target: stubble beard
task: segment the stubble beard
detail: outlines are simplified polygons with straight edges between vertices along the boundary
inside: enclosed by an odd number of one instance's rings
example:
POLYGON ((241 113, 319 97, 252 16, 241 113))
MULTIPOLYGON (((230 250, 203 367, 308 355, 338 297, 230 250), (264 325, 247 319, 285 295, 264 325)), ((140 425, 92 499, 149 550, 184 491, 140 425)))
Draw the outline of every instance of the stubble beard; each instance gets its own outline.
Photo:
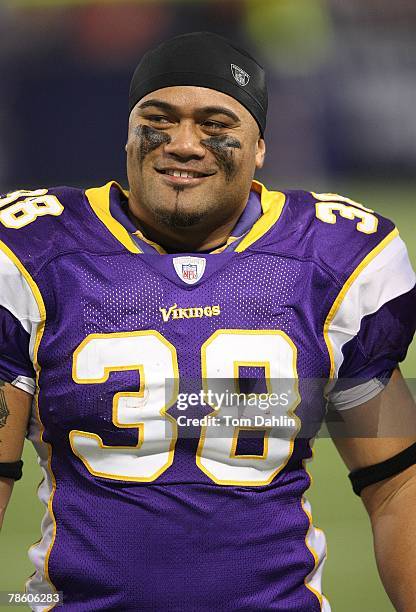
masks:
POLYGON ((204 217, 204 213, 201 209, 192 211, 186 210, 186 204, 183 203, 183 197, 184 187, 180 188, 173 188, 175 200, 175 205, 173 210, 169 210, 164 208, 158 207, 154 208, 154 213, 158 222, 163 225, 174 229, 183 229, 192 227, 198 224, 204 217))
POLYGON ((194 210, 189 210, 187 204, 184 200, 184 193, 187 188, 173 188, 170 197, 175 199, 174 205, 168 208, 160 205, 160 200, 155 200, 147 194, 142 193, 144 197, 142 197, 142 204, 151 214, 155 219, 157 223, 169 229, 182 229, 191 228, 199 225, 204 218, 212 218, 221 210, 222 206, 217 203, 209 202, 202 198, 193 206, 194 210))
POLYGON ((183 229, 192 227, 198 225, 204 215, 203 213, 188 213, 184 211, 177 210, 173 211, 168 211, 160 209, 161 210, 154 210, 154 214, 158 223, 167 227, 175 229, 183 229))

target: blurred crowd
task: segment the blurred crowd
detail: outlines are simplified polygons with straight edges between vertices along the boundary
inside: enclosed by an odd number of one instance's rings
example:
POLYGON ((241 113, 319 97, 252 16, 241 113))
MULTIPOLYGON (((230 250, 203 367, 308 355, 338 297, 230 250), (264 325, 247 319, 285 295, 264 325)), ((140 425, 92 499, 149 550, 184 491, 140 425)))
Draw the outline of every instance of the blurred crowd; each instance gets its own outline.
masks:
POLYGON ((114 178, 125 184, 124 152, 127 124, 127 96, 131 73, 145 50, 169 36, 194 30, 210 30, 226 36, 250 50, 268 70, 270 101, 267 133, 268 159, 260 177, 277 188, 281 182, 298 186, 310 183, 314 176, 351 176, 412 178, 416 155, 416 6, 415 0, 192 0, 185 1, 81 2, 21 0, 14 2, 4 0, 0 8, 0 192, 14 188, 67 184, 90 186, 114 178))

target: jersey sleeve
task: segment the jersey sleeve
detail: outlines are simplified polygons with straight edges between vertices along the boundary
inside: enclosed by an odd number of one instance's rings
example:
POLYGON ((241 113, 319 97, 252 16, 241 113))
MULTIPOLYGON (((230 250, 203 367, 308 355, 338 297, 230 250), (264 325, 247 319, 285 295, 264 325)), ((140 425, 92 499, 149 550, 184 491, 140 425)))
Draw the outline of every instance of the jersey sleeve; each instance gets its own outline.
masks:
POLYGON ((33 356, 36 333, 41 320, 40 312, 30 286, 14 261, 16 259, 4 244, 0 242, 0 378, 29 393, 33 394, 35 390, 35 373, 33 363, 33 356))
POLYGON ((333 408, 341 410, 351 408, 367 401, 380 392, 388 382, 392 372, 405 358, 416 328, 416 277, 409 260, 406 246, 397 234, 383 247, 370 254, 349 279, 338 297, 327 327, 327 335, 333 362, 334 382, 328 397, 333 408))

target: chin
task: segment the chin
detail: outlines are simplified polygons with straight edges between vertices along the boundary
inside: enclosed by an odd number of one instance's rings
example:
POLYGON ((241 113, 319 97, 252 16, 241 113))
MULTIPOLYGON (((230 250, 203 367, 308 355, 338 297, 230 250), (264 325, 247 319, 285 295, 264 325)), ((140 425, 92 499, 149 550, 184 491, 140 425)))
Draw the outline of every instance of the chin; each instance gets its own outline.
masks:
POLYGON ((160 209, 154 211, 156 217, 159 223, 172 228, 186 228, 195 226, 201 221, 205 214, 200 212, 179 211, 175 211, 164 209, 160 209))

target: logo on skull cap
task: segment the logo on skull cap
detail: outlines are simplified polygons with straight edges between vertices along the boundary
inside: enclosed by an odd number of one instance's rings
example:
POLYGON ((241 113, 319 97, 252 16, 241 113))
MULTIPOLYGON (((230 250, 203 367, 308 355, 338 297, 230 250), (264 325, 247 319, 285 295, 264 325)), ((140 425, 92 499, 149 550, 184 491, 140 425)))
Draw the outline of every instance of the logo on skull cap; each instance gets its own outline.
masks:
POLYGON ((239 85, 243 87, 247 85, 250 79, 250 75, 238 66, 234 64, 231 64, 231 70, 234 78, 239 85))

